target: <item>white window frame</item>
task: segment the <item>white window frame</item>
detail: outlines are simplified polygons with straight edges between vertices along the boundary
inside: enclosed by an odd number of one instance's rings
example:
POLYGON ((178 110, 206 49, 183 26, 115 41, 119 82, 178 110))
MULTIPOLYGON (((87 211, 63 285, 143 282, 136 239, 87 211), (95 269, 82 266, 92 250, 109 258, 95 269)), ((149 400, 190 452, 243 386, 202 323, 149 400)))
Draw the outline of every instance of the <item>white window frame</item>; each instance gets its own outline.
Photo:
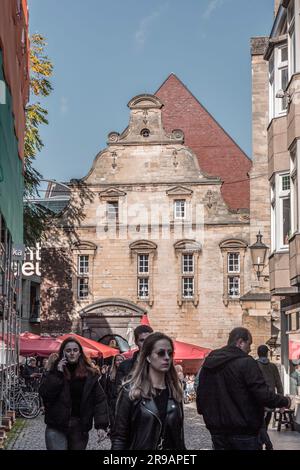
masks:
POLYGON ((240 274, 240 253, 238 252, 229 252, 227 255, 227 266, 228 274, 240 274), (237 261, 238 260, 236 271, 234 268, 234 264, 236 263, 232 263, 232 265, 233 269, 231 271, 230 260, 231 257, 237 257, 237 261))
POLYGON ((288 59, 282 62, 282 51, 285 47, 288 53, 288 45, 286 42, 275 47, 269 60, 269 119, 270 121, 274 118, 286 115, 287 109, 287 97, 283 98, 276 98, 276 95, 280 89, 281 90, 285 91, 282 81, 282 71, 285 70, 287 71, 287 86, 288 82, 288 71, 289 63, 288 59), (272 62, 274 62, 274 66, 271 67, 272 62))
POLYGON ((90 278, 81 276, 77 278, 77 295, 78 299, 82 300, 83 299, 87 299, 89 295, 89 279, 90 278), (81 291, 81 285, 80 287, 81 281, 84 281, 84 285, 85 283, 87 285, 87 289, 81 291), (84 295, 82 295, 83 293, 84 291, 84 295))
POLYGON ((189 253, 183 253, 182 256, 182 274, 185 275, 187 274, 190 275, 194 274, 194 255, 189 253), (186 266, 190 267, 191 265, 192 269, 190 270, 185 270, 186 266), (188 259, 187 263, 185 263, 185 260, 188 259), (191 264, 190 262, 191 259, 191 264))
POLYGON ((275 178, 273 178, 270 183, 270 190, 271 210, 271 252, 277 251, 276 250, 276 223, 275 225, 276 217, 276 185, 275 178))
POLYGON ((141 299, 149 299, 150 292, 150 288, 149 277, 139 277, 138 280, 138 298, 141 299), (144 295, 143 293, 141 293, 142 286, 140 285, 145 283, 146 282, 147 284, 147 289, 148 287, 147 294, 148 295, 144 295))
MULTIPOLYGON (((284 172, 275 174, 275 193, 271 202, 271 218, 272 228, 271 232, 273 241, 272 246, 275 246, 275 251, 285 251, 289 249, 289 244, 284 244, 283 239, 283 222, 282 218, 283 212, 283 201, 288 198, 290 199, 290 190, 282 190, 282 185, 283 177, 290 176, 290 173, 284 172), (274 206, 273 208, 272 203, 274 206)), ((291 212, 291 203, 290 201, 290 214, 291 212)))
POLYGON ((78 255, 78 263, 77 267, 78 271, 78 275, 81 277, 84 276, 89 275, 89 255, 78 255))
POLYGON ((185 199, 175 199, 174 202, 174 219, 177 220, 182 220, 186 219, 187 210, 186 201, 185 199))
POLYGON ((118 222, 119 216, 119 202, 117 201, 108 201, 106 202, 107 214, 107 221, 110 222, 118 222), (113 211, 110 210, 113 207, 118 209, 113 211))
POLYGON ((138 262, 138 275, 145 275, 145 274, 149 275, 149 254, 139 254, 137 258, 138 262), (141 269, 142 266, 142 271, 141 269))
POLYGON ((237 299, 240 297, 241 293, 241 283, 240 276, 228 275, 228 286, 227 288, 228 298, 233 299, 237 299), (232 279, 236 279, 238 282, 238 293, 236 294, 231 294, 230 291, 230 280, 232 279))
POLYGON ((293 234, 299 232, 300 220, 300 209, 299 205, 300 203, 299 198, 300 178, 299 171, 300 141, 298 138, 296 142, 290 150, 290 176, 291 192, 290 196, 291 200, 291 233, 293 234))
MULTIPOLYGON (((194 277, 183 276, 182 279, 182 295, 183 299, 193 299, 194 297, 194 277), (192 287, 192 292, 193 293, 185 295, 185 281, 188 280, 190 284, 191 281, 192 287)), ((189 286, 188 288, 190 288, 189 286)))

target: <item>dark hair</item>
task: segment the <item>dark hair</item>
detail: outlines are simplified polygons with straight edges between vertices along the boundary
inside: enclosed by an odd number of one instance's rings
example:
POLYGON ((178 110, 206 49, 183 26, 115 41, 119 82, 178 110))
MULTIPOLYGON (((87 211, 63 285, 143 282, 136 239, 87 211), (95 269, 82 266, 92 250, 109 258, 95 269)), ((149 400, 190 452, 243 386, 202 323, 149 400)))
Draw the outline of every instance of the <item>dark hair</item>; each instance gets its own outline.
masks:
POLYGON ((238 328, 235 328, 230 332, 227 344, 229 346, 235 346, 237 341, 240 339, 244 340, 242 341, 247 341, 250 339, 252 339, 252 336, 249 330, 245 328, 241 327, 236 327, 238 328))
MULTIPOLYGON (((80 355, 75 372, 75 377, 79 378, 83 378, 87 376, 89 371, 93 374, 99 374, 99 369, 93 365, 90 359, 85 354, 83 350, 82 346, 79 341, 71 336, 65 339, 62 343, 60 347, 57 359, 53 365, 53 369, 56 369, 58 364, 63 357, 63 353, 65 348, 67 344, 72 342, 76 343, 80 351, 80 355)), ((67 380, 70 380, 71 374, 66 366, 64 369, 64 375, 67 380)))
MULTIPOLYGON (((155 391, 150 379, 149 370, 149 363, 146 357, 150 356, 156 343, 160 340, 167 340, 170 344, 172 351, 174 351, 174 345, 172 339, 163 333, 156 332, 149 335, 145 340, 137 362, 129 379, 125 383, 129 384, 130 388, 129 396, 131 400, 139 399, 142 397, 147 398, 151 398, 152 395, 155 395, 155 391)), ((173 398, 180 403, 183 397, 183 392, 173 361, 171 361, 170 369, 165 373, 166 383, 170 390, 173 398)))
POLYGON ((138 339, 139 336, 144 333, 153 333, 153 329, 148 325, 140 325, 134 329, 134 333, 135 343, 137 343, 138 339))
POLYGON ((259 357, 267 357, 268 355, 269 350, 267 346, 265 345, 260 345, 257 350, 257 353, 259 357))

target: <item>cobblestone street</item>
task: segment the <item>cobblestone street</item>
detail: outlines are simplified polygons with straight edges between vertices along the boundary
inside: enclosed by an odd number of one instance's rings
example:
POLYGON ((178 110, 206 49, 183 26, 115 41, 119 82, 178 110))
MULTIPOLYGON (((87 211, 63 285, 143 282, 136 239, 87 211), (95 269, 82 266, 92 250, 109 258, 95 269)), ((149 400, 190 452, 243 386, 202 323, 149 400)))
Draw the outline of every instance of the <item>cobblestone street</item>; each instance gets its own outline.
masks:
MULTIPOLYGON (((7 450, 46 450, 44 437, 45 431, 44 416, 39 415, 36 419, 30 420, 19 420, 16 430, 11 432, 6 447, 7 450)), ((210 435, 205 426, 201 418, 196 411, 195 404, 193 403, 185 406, 185 437, 187 448, 192 450, 211 449, 211 442, 210 435)), ((107 438, 102 444, 97 444, 97 435, 94 430, 90 432, 90 437, 88 446, 88 450, 95 450, 99 449, 106 450, 110 450, 110 442, 107 438)))

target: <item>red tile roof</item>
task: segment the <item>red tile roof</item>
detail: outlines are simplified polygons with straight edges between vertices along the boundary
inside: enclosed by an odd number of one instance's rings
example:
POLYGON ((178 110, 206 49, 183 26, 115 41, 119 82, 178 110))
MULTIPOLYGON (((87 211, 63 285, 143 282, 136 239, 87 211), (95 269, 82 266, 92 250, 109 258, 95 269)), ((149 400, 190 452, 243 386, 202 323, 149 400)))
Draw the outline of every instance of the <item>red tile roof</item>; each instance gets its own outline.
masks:
POLYGON ((172 73, 161 86, 155 94, 164 103, 163 110, 163 122, 165 130, 170 133, 173 129, 183 129, 185 136, 185 143, 198 157, 200 168, 207 174, 220 177, 224 181, 221 191, 224 199, 229 208, 233 210, 250 208, 250 181, 247 173, 251 170, 252 162, 242 150, 179 79, 172 73))

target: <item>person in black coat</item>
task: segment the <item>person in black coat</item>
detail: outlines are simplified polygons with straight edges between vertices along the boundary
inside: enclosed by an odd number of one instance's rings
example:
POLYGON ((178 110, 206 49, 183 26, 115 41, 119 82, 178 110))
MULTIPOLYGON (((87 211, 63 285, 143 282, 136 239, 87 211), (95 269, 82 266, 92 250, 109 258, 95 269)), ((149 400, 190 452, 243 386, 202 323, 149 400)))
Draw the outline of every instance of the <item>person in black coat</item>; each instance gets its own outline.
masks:
POLYGON ((252 341, 251 333, 246 328, 236 328, 230 332, 227 346, 211 352, 205 360, 199 376, 199 384, 197 390, 197 409, 199 414, 203 415, 206 426, 211 433, 214 449, 219 450, 260 450, 259 432, 264 420, 264 407, 290 407, 290 399, 276 393, 268 387, 256 361, 249 354, 252 341))
POLYGON ((45 417, 46 429, 45 436, 47 450, 84 450, 88 442, 89 432, 93 425, 93 420, 100 439, 104 438, 109 424, 108 407, 105 394, 99 382, 99 371, 85 355, 79 342, 70 337, 63 342, 60 348, 59 355, 53 366, 43 378, 39 389, 45 408, 45 417))
POLYGON ((134 333, 135 343, 139 349, 133 353, 132 358, 123 361, 117 371, 116 378, 116 386, 118 391, 119 391, 123 383, 133 370, 135 366, 144 342, 146 338, 149 334, 153 333, 153 329, 148 325, 140 325, 134 329, 134 333))
POLYGON ((153 333, 146 338, 138 361, 130 379, 122 387, 117 400, 115 419, 115 425, 112 432, 112 450, 185 450, 183 426, 183 392, 173 362, 174 347, 171 339, 162 333, 153 333))
POLYGON ((107 396, 108 404, 109 408, 110 424, 110 428, 113 428, 115 419, 114 420, 116 404, 118 393, 116 382, 116 377, 117 371, 120 366, 124 360, 124 356, 118 353, 113 359, 112 363, 106 382, 106 387, 105 392, 107 396))

